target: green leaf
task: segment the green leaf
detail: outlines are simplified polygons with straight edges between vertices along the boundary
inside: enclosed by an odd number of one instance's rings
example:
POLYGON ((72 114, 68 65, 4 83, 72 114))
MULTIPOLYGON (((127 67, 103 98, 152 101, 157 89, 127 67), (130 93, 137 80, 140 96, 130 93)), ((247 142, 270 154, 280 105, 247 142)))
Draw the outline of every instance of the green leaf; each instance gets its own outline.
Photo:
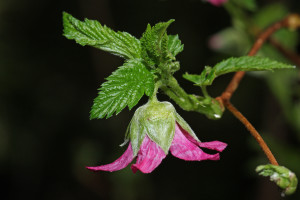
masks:
MULTIPOLYGON (((200 75, 194 74, 188 74, 186 71, 186 73, 182 75, 184 79, 185 78, 186 80, 190 80, 188 81, 195 83, 193 84, 199 85, 201 86, 203 81, 205 81, 206 75, 207 74, 202 72, 200 75)), ((207 68, 212 69, 209 67, 205 66, 204 72, 206 69, 207 68)))
POLYGON ((148 24, 147 28, 140 40, 142 47, 142 58, 146 61, 148 65, 153 66, 156 64, 160 64, 163 54, 167 54, 168 38, 167 36, 166 38, 166 30, 171 23, 175 21, 171 19, 167 22, 161 22, 152 27, 150 26, 152 25, 148 24))
POLYGON ((282 3, 276 3, 272 4, 268 4, 268 5, 261 8, 258 11, 253 17, 253 21, 257 27, 258 26, 261 29, 265 28, 271 24, 282 19, 284 17, 289 13, 289 9, 285 7, 282 3))
POLYGON ((126 32, 116 32, 106 26, 102 26, 98 21, 94 20, 85 19, 83 22, 75 18, 71 15, 63 11, 63 16, 64 36, 69 39, 73 39, 79 44, 83 46, 87 45, 92 46, 119 56, 128 59, 141 58, 141 45, 138 39, 126 32))
POLYGON ((255 11, 257 7, 256 5, 256 1, 254 0, 232 0, 233 2, 242 7, 251 11, 255 11))
POLYGON ((299 70, 296 71, 298 72, 292 71, 286 71, 278 73, 278 72, 265 77, 268 84, 274 96, 276 97, 277 101, 280 105, 283 113, 286 119, 290 124, 296 131, 298 134, 298 139, 300 142, 300 101, 295 101, 295 99, 299 99, 300 95, 300 85, 296 83, 298 79, 299 81, 300 75, 299 70))
POLYGON ((100 91, 98 97, 95 98, 94 103, 92 107, 91 114, 90 118, 103 118, 106 114, 106 118, 110 118, 115 111, 117 114, 127 106, 131 109, 131 108, 135 106, 144 94, 144 93, 148 96, 152 95, 154 88, 154 77, 152 73, 148 71, 146 67, 138 60, 130 60, 115 71, 108 77, 106 82, 101 85, 100 91))
POLYGON ((266 58, 255 56, 241 56, 243 57, 231 58, 227 59, 219 63, 214 66, 215 74, 218 76, 226 73, 240 71, 256 71, 269 70, 271 71, 275 69, 283 69, 294 68, 296 67, 288 64, 285 64, 277 61, 266 58))
MULTIPOLYGON (((289 9, 285 7, 282 3, 274 3, 276 4, 271 4, 261 9, 254 15, 253 20, 254 23, 256 27, 262 30, 265 29, 271 24, 282 19, 290 13, 289 9)), ((272 35, 272 38, 276 39, 278 42, 286 48, 288 48, 292 50, 295 49, 298 43, 297 41, 298 39, 298 34, 296 31, 292 31, 287 29, 281 29, 277 31, 272 35)))
POLYGON ((187 74, 183 75, 184 78, 194 83, 199 86, 211 85, 213 81, 216 77, 227 73, 239 71, 258 71, 269 70, 271 71, 275 69, 288 69, 295 68, 295 67, 290 65, 278 62, 274 60, 272 60, 268 58, 264 58, 256 56, 244 56, 242 57, 230 58, 223 61, 215 65, 213 68, 209 67, 205 67, 205 68, 200 75, 195 75, 187 74))
POLYGON ((184 46, 185 45, 181 44, 181 41, 178 36, 179 35, 168 35, 168 50, 174 57, 179 53, 183 51, 184 46))

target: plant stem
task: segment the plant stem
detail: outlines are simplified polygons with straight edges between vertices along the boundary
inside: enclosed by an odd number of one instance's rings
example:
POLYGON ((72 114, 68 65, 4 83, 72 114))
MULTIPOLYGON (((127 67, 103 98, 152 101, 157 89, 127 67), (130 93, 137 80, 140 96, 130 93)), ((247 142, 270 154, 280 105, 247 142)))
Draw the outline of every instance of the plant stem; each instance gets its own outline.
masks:
MULTIPOLYGON (((276 31, 282 28, 288 28, 295 29, 300 27, 300 16, 296 14, 292 14, 287 16, 287 17, 280 21, 275 23, 268 28, 260 34, 258 38, 247 55, 250 56, 254 56, 259 50, 267 39, 276 31)), ((246 72, 242 71, 238 71, 240 72, 236 72, 234 76, 221 96, 222 100, 230 100, 231 97, 238 87, 239 84, 246 72)))
POLYGON ((202 94, 203 92, 204 97, 209 98, 210 97, 207 91, 206 86, 201 86, 202 94))
POLYGON ((154 100, 155 101, 156 100, 157 102, 157 98, 156 95, 159 88, 161 87, 162 83, 163 82, 159 81, 155 83, 155 85, 153 93, 151 97, 150 96, 150 100, 154 100))
MULTIPOLYGON (((236 72, 232 79, 225 90, 220 97, 215 98, 228 109, 235 117, 241 121, 256 140, 261 147, 264 152, 272 165, 278 165, 278 163, 270 150, 266 144, 263 139, 254 127, 230 102, 231 97, 238 87, 239 84, 243 77, 244 77, 245 73, 244 71, 236 72)), ((295 29, 300 27, 300 16, 296 14, 292 14, 287 16, 287 17, 280 21, 275 23, 271 26, 261 33, 249 52, 247 56, 254 56, 259 50, 267 39, 276 31, 280 29, 285 27, 295 29)))
POLYGON ((190 111, 195 111, 206 115, 208 118, 213 119, 217 119, 221 118, 223 111, 222 106, 219 102, 212 98, 208 96, 204 87, 204 94, 206 97, 202 99, 198 98, 194 95, 191 95, 185 92, 180 86, 175 78, 171 76, 166 80, 164 84, 160 87, 164 92, 167 95, 179 105, 183 110, 190 111))
POLYGON ((228 100, 225 104, 226 108, 242 123, 244 124, 251 134, 256 140, 261 147, 264 152, 272 165, 278 165, 278 163, 267 145, 261 136, 250 122, 243 116, 241 112, 239 112, 228 100))

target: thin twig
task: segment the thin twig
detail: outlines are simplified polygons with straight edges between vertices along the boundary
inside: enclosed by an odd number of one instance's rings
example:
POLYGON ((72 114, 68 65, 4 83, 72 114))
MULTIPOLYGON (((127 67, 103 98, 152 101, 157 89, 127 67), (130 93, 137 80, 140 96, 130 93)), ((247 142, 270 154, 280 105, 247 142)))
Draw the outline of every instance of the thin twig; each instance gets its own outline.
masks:
MULTIPOLYGON (((276 31, 280 29, 285 27, 293 29, 299 28, 300 24, 300 16, 296 14, 292 14, 290 15, 289 15, 281 21, 277 22, 268 28, 263 32, 261 33, 256 41, 247 55, 250 56, 254 56, 262 46, 267 39, 276 31)), ((236 72, 234 76, 221 96, 222 100, 230 100, 230 99, 237 88, 245 73, 246 72, 240 71, 236 72)))
MULTIPOLYGON (((278 163, 270 150, 266 144, 263 139, 254 127, 230 102, 231 97, 238 87, 239 84, 243 77, 244 77, 245 73, 244 71, 236 72, 231 81, 221 96, 215 98, 223 105, 238 119, 242 122, 259 144, 269 160, 272 165, 278 165, 278 163)), ((274 24, 261 33, 249 52, 247 56, 254 56, 259 50, 267 39, 276 31, 280 29, 285 27, 295 29, 300 27, 300 16, 296 14, 291 14, 282 20, 274 24)))
POLYGON ((231 103, 227 101, 225 104, 226 108, 237 118, 241 121, 240 122, 244 124, 251 134, 256 140, 259 144, 269 160, 271 164, 276 165, 278 165, 278 163, 267 145, 264 141, 263 139, 257 131, 253 126, 242 114, 242 113, 237 110, 231 103))

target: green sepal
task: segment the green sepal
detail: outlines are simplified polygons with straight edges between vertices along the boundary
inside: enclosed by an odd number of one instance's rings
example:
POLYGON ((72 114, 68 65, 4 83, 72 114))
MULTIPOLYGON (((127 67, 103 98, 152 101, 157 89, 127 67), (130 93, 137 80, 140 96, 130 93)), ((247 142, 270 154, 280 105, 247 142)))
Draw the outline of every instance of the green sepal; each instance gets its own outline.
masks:
POLYGON ((150 67, 153 67, 161 63, 161 59, 167 54, 168 54, 168 36, 166 35, 166 31, 168 27, 171 23, 176 21, 172 19, 167 22, 161 22, 152 27, 149 23, 147 27, 147 28, 140 40, 142 47, 142 57, 150 67))
POLYGON ((166 155, 167 154, 168 154, 169 149, 173 140, 175 132, 175 113, 176 113, 175 109, 171 103, 167 102, 154 102, 147 108, 149 109, 144 116, 143 120, 143 124, 145 124, 147 134, 149 138, 162 148, 166 155))
POLYGON ((183 77, 188 80, 192 82, 196 85, 201 86, 211 85, 214 79, 219 76, 227 73, 241 71, 260 71, 267 70, 272 71, 275 69, 292 69, 296 67, 291 65, 290 65, 279 62, 268 58, 264 58, 257 56, 243 56, 241 57, 233 57, 220 62, 220 63, 216 64, 213 68, 209 67, 205 67, 205 68, 200 75, 184 74, 183 77))
POLYGON ((175 131, 175 115, 176 111, 172 104, 168 102, 160 102, 156 100, 149 100, 148 103, 138 108, 135 113, 132 119, 129 131, 129 136, 132 146, 134 156, 137 154, 144 139, 146 134, 150 139, 163 149, 166 155, 168 153, 169 149, 173 140, 175 131))
POLYGON ((146 134, 146 130, 144 124, 141 123, 141 118, 143 115, 144 111, 144 107, 142 106, 136 110, 131 122, 129 130, 129 134, 128 136, 130 139, 133 152, 133 156, 136 156, 139 150, 143 140, 146 134))
POLYGON ((125 133, 124 142, 118 146, 122 147, 125 146, 130 140, 130 128, 133 120, 131 120, 127 128, 125 133))
POLYGON ((185 120, 176 112, 176 121, 181 127, 182 128, 189 133, 189 135, 195 139, 196 141, 201 142, 198 138, 194 132, 185 120))
POLYGON ((137 60, 128 60, 124 65, 120 67, 110 75, 107 79, 107 81, 102 84, 99 90, 100 90, 98 97, 95 98, 94 103, 92 107, 90 118, 102 118, 106 116, 107 119, 112 116, 115 111, 117 114, 123 110, 128 105, 129 110, 136 105, 144 94, 148 96, 152 96, 154 89, 154 76, 146 67, 141 61, 137 60))
POLYGON ((269 176, 271 181, 275 182, 282 190, 283 188, 283 195, 288 195, 293 194, 296 190, 298 182, 296 175, 288 169, 282 166, 278 166, 270 164, 266 164, 268 165, 261 165, 256 168, 256 172, 263 176, 269 176))
POLYGON ((83 22, 75 18, 71 15, 63 11, 63 16, 64 36, 69 39, 73 39, 79 44, 83 46, 87 45, 95 47, 126 59, 132 59, 141 58, 141 45, 139 40, 133 36, 126 32, 119 32, 121 31, 116 32, 106 26, 101 25, 98 21, 94 20, 85 19, 83 22))

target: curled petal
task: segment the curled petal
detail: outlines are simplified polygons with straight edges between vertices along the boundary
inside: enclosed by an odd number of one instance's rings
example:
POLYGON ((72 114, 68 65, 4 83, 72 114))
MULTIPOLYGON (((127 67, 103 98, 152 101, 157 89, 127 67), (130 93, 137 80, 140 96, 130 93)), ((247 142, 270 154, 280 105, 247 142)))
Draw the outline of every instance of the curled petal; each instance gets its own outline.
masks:
POLYGON ((199 142, 197 143, 199 147, 205 148, 218 151, 221 152, 227 147, 227 144, 219 141, 213 141, 209 142, 199 142))
POLYGON ((184 134, 181 130, 179 126, 176 124, 175 129, 175 135, 172 144, 170 148, 170 153, 171 151, 172 155, 178 158, 188 161, 192 161, 211 160, 219 160, 219 153, 211 155, 204 152, 195 144, 187 139, 184 134))
POLYGON ((134 157, 133 158, 133 153, 131 143, 129 143, 129 145, 127 149, 122 156, 113 162, 114 163, 99 166, 93 167, 85 167, 88 169, 94 171, 109 171, 111 172, 123 169, 124 168, 130 163, 131 163, 134 157))
POLYGON ((137 170, 139 170, 144 173, 151 173, 161 162, 166 156, 164 152, 161 147, 158 146, 155 142, 151 141, 147 135, 146 135, 143 141, 137 156, 137 162, 131 166, 132 171, 133 171, 135 174, 137 170))
POLYGON ((219 141, 204 142, 200 142, 198 141, 194 138, 185 130, 177 123, 176 124, 176 125, 181 133, 190 141, 195 144, 199 146, 200 147, 209 149, 214 150, 221 152, 227 147, 227 144, 219 141))

